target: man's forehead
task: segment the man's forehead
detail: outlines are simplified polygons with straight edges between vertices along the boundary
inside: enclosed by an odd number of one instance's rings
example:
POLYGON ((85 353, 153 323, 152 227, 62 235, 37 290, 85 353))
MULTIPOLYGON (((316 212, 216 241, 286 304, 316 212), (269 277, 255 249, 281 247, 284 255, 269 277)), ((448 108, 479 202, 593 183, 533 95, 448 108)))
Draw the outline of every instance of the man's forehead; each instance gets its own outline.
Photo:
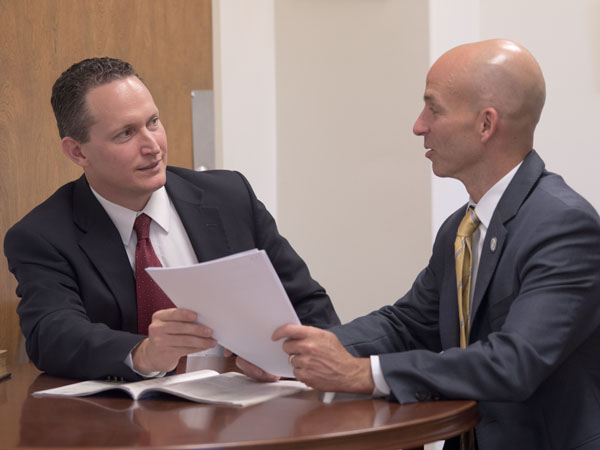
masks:
POLYGON ((87 91, 86 96, 88 99, 101 98, 105 97, 108 93, 112 93, 122 95, 129 89, 133 88, 133 87, 137 88, 137 83, 134 77, 127 77, 125 78, 120 78, 92 87, 87 91))
POLYGON ((452 89, 455 84, 461 79, 468 75, 469 60, 457 51, 450 51, 438 58, 428 71, 426 79, 426 86, 435 85, 440 88, 447 88, 452 89))
POLYGON ((144 84, 135 77, 128 77, 128 78, 116 80, 91 89, 86 95, 86 103, 92 116, 104 116, 108 118, 116 119, 120 116, 134 114, 154 114, 156 110, 152 97, 144 84))
POLYGON ((425 102, 446 103, 461 99, 466 95, 469 88, 469 84, 461 70, 453 70, 453 67, 446 64, 434 64, 427 75, 424 96, 425 102))
POLYGON ((438 74, 432 68, 427 75, 424 95, 423 97, 425 101, 433 101, 437 99, 440 95, 440 91, 443 90, 443 82, 438 74))
POLYGON ((423 100, 427 103, 438 103, 442 101, 444 96, 443 95, 443 90, 438 83, 431 83, 428 81, 426 85, 425 91, 423 96, 423 100))

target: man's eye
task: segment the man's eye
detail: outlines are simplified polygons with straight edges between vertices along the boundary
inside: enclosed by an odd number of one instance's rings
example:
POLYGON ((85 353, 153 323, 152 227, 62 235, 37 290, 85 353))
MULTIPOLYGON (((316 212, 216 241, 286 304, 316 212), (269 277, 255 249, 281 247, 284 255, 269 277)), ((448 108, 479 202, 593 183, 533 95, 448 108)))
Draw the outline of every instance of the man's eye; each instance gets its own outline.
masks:
POLYGON ((133 134, 131 129, 127 129, 122 131, 115 137, 118 139, 125 139, 129 138, 133 134))
POLYGON ((159 122, 159 118, 157 117, 155 117, 151 119, 149 123, 150 126, 157 126, 159 122))

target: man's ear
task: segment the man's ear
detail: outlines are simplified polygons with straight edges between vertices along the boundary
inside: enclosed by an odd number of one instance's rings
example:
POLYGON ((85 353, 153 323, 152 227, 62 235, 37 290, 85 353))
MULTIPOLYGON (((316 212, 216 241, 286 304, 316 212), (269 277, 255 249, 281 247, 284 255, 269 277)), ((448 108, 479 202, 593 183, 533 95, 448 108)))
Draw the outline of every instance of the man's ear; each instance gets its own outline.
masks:
POLYGON ((480 129, 481 141, 483 143, 487 143, 495 133, 498 123, 498 114, 495 108, 489 107, 484 109, 481 113, 480 129))
POLYGON ((61 144, 62 150, 65 155, 76 164, 83 168, 89 165, 89 161, 83 151, 81 145, 78 141, 71 137, 66 137, 62 138, 61 144))

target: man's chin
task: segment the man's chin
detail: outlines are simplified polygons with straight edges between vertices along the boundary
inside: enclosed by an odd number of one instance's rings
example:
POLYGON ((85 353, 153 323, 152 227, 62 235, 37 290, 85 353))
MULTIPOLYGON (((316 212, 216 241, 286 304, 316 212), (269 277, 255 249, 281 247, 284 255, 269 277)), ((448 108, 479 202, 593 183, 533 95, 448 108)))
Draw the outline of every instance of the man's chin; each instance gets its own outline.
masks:
POLYGON ((165 185, 166 183, 166 176, 163 177, 155 181, 157 182, 154 183, 155 189, 154 187, 154 191, 159 189, 165 185))
POLYGON ((163 187, 166 183, 166 173, 162 172, 144 181, 144 190, 148 192, 153 192, 163 187))
POLYGON ((432 170, 434 174, 435 175, 440 178, 447 178, 449 177, 448 173, 441 168, 439 166, 432 162, 432 170))

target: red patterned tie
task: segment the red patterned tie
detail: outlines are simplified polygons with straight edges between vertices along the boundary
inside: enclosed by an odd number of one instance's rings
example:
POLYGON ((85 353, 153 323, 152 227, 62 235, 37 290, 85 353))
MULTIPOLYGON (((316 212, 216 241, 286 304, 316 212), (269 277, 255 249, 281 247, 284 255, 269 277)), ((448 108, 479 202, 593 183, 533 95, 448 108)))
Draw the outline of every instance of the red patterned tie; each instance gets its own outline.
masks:
POLYGON ((147 267, 163 267, 154 251, 149 236, 149 230, 151 218, 145 214, 141 214, 136 219, 133 227, 137 235, 137 240, 135 260, 136 286, 137 302, 138 324, 138 333, 148 335, 148 327, 151 322, 153 313, 158 310, 176 307, 155 282, 151 278, 144 269, 147 267))

